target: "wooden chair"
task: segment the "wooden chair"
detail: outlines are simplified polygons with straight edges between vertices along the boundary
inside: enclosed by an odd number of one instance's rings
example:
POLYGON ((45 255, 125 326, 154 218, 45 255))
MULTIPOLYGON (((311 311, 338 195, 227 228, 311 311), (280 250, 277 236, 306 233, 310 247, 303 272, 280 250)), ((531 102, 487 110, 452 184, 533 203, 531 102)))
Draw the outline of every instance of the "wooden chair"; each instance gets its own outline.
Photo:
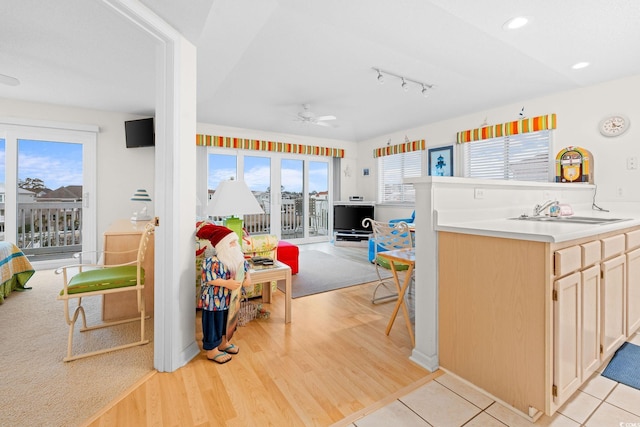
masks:
POLYGON ((64 313, 66 322, 69 326, 67 356, 63 359, 65 362, 108 352, 132 347, 149 343, 149 339, 145 339, 145 317, 146 319, 144 292, 145 271, 142 265, 150 238, 154 231, 154 225, 150 223, 145 226, 137 249, 121 252, 102 252, 112 254, 135 255, 136 259, 130 262, 114 265, 82 264, 82 253, 77 253, 75 257, 80 259, 80 263, 59 268, 55 272, 63 275, 64 286, 57 299, 64 301, 64 313), (75 324, 81 314, 83 326, 79 331, 83 332, 140 320, 140 339, 135 342, 111 347, 95 351, 73 355, 72 350, 75 324), (135 318, 101 323, 93 326, 87 326, 85 310, 82 304, 83 298, 121 292, 135 292, 137 297, 137 303, 140 316, 135 318), (77 300, 77 305, 71 318, 70 314, 69 300, 77 300))
MULTIPOLYGON (((387 302, 397 298, 398 294, 395 291, 395 286, 392 281, 392 277, 383 279, 381 274, 380 267, 390 271, 391 267, 389 261, 378 256, 378 252, 400 249, 411 248, 413 244, 411 233, 408 224, 402 221, 394 224, 386 222, 376 221, 366 217, 362 222, 363 226, 367 227, 371 226, 373 232, 374 248, 374 263, 378 277, 378 283, 372 295, 372 303, 383 301, 387 302), (385 288, 391 292, 379 297, 375 297, 380 287, 385 288)), ((408 265, 396 263, 395 268, 397 271, 408 270, 408 265)))

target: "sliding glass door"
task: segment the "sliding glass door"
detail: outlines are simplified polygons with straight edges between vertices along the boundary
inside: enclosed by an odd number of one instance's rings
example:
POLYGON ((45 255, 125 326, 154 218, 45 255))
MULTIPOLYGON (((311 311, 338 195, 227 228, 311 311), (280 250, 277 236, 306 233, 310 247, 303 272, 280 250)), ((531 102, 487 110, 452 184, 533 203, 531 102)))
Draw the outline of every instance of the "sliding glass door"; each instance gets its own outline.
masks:
POLYGON ((0 122, 0 189, 0 233, 1 239, 15 244, 33 261, 55 262, 55 260, 70 258, 73 253, 81 250, 96 251, 96 212, 95 208, 97 127, 83 126, 73 129, 51 123, 18 124, 0 122))
POLYGON ((54 141, 18 139, 17 186, 17 230, 16 243, 33 260, 62 257, 67 257, 72 253, 81 251, 82 247, 83 151, 82 144, 77 144, 54 141))
POLYGON ((244 215, 245 229, 251 234, 265 234, 269 233, 279 235, 281 239, 292 240, 301 243, 317 241, 325 241, 329 239, 330 173, 330 159, 307 156, 292 156, 281 153, 249 153, 244 151, 211 148, 208 157, 208 189, 209 199, 221 180, 232 178, 245 181, 264 210, 264 214, 254 215, 244 215))
POLYGON ((329 231, 329 161, 282 159, 281 166, 281 181, 288 184, 282 185, 282 216, 281 231, 283 238, 294 239, 312 240, 317 237, 329 237, 329 231))
POLYGON ((6 189, 5 185, 6 181, 5 176, 5 157, 6 159, 5 150, 5 138, 0 138, 0 201, 0 241, 6 241, 5 232, 5 201, 6 189))

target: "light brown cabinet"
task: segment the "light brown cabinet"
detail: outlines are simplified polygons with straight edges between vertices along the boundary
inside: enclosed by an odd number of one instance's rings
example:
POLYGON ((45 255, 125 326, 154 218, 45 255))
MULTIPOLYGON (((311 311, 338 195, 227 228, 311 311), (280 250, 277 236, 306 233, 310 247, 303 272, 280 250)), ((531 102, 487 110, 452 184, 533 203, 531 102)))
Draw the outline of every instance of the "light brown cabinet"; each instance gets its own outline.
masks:
POLYGON ((563 243, 549 243, 445 232, 438 233, 439 261, 438 312, 439 362, 441 367, 481 388, 533 419, 544 413, 551 415, 591 376, 640 324, 640 228, 607 233, 563 243), (629 252, 629 235, 638 248, 629 252))
POLYGON ((575 272, 554 282, 553 298, 554 302, 554 319, 563 319, 559 322, 554 322, 554 348, 562 351, 554 351, 553 377, 555 390, 553 399, 557 403, 563 401, 577 390, 581 383, 582 374, 581 370, 582 326, 582 281, 580 272, 575 272))
MULTIPOLYGON (((113 222, 104 234, 104 257, 103 261, 105 265, 119 264, 135 260, 137 255, 135 251, 125 254, 114 254, 109 252, 123 252, 137 249, 145 226, 149 221, 132 221, 124 219, 113 222)), ((139 315, 135 291, 116 294, 103 295, 103 320, 107 321, 133 318, 139 315)), ((143 265, 145 272, 145 304, 146 312, 149 316, 153 316, 154 298, 154 237, 152 233, 143 265)))
POLYGON ((601 313, 602 318, 601 331, 601 360, 604 360, 610 356, 623 344, 626 339, 626 306, 625 295, 626 259, 623 254, 612 259, 602 262, 601 267, 602 271, 601 276, 601 313))
POLYGON ((553 302, 554 311, 553 322, 554 345, 553 356, 553 379, 552 394, 554 403, 559 406, 571 396, 579 387, 600 365, 601 341, 600 292, 600 241, 594 241, 560 250, 555 252, 556 268, 556 276, 575 270, 582 269, 554 281, 553 302), (579 253, 580 257, 570 256, 579 253))
POLYGON ((581 272, 581 321, 580 336, 582 341, 581 346, 581 379, 589 378, 597 369, 601 365, 600 350, 600 327, 601 323, 600 306, 600 265, 595 265, 581 272))
POLYGON ((627 261, 627 287, 626 291, 627 299, 627 317, 626 321, 627 337, 640 328, 640 230, 627 233, 627 261))

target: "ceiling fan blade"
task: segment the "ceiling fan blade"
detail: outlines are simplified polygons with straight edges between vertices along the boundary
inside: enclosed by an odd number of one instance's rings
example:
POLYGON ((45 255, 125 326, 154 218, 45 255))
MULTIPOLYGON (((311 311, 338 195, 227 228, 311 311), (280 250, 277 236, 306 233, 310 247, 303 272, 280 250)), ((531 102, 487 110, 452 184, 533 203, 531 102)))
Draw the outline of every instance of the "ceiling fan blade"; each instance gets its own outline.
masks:
POLYGON ((320 121, 335 120, 336 120, 336 117, 332 115, 325 115, 327 116, 322 116, 316 117, 316 120, 320 121))
POLYGON ((320 121, 316 122, 314 122, 312 123, 319 126, 328 127, 334 127, 334 126, 328 123, 324 122, 319 122, 320 121))
POLYGON ((1 74, 0 75, 0 83, 11 86, 16 86, 20 84, 20 81, 16 78, 7 75, 1 74))

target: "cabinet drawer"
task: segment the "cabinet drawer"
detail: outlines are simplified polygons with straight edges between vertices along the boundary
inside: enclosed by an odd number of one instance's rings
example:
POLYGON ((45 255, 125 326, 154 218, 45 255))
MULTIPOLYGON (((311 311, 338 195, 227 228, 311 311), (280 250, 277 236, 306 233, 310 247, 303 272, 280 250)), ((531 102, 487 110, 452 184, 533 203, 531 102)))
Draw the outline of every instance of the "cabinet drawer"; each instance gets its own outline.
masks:
POLYGON ((608 238, 602 239, 602 259, 604 259, 623 253, 625 250, 626 239, 624 233, 619 235, 613 236, 608 238))
POLYGON ((580 245, 582 254, 582 268, 585 268, 599 262, 601 258, 601 242, 598 240, 591 242, 580 245))
POLYGON ((637 231, 633 231, 626 233, 626 250, 628 251, 637 247, 640 247, 640 230, 635 230, 637 231))
POLYGON ((555 276, 561 276, 580 269, 582 265, 582 253, 580 246, 574 246, 557 251, 554 253, 555 261, 555 276))

